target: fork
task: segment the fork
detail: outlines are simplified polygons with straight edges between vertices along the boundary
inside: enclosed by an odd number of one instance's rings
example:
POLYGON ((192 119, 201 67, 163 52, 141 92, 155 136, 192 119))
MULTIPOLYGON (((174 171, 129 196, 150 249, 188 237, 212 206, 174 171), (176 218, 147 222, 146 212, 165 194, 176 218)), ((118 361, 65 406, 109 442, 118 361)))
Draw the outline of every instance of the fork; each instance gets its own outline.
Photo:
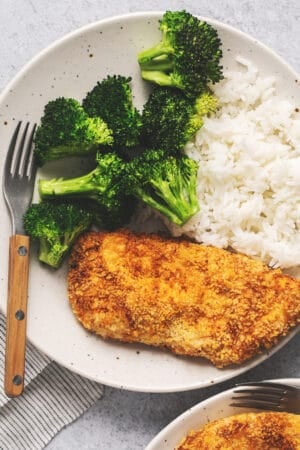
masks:
POLYGON ((20 121, 16 127, 10 142, 4 166, 3 183, 3 195, 6 202, 11 219, 12 231, 9 242, 8 290, 7 298, 5 366, 4 389, 7 396, 15 397, 21 394, 24 388, 25 357, 26 339, 26 326, 29 266, 29 247, 30 243, 29 236, 26 236, 23 227, 23 216, 32 199, 36 172, 33 155, 33 139, 36 125, 34 125, 29 133, 30 123, 26 124, 24 130, 20 133, 22 122, 20 121))
POLYGON ((231 397, 235 402, 230 405, 236 407, 251 408, 276 411, 283 411, 298 414, 300 414, 300 389, 294 386, 271 382, 255 382, 239 385, 238 389, 234 390, 234 394, 240 394, 236 396, 231 397))

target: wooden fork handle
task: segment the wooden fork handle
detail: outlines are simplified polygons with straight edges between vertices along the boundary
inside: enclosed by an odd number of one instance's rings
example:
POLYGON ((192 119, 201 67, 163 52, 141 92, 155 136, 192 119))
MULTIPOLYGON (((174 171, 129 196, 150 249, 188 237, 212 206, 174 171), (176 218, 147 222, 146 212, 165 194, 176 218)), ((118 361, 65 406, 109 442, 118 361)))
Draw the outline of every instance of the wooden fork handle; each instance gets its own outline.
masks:
POLYGON ((29 260, 29 237, 17 234, 10 237, 9 246, 8 290, 7 306, 6 333, 5 373, 4 386, 6 395, 10 397, 15 397, 19 395, 23 392, 24 384, 25 360, 27 309, 29 260))

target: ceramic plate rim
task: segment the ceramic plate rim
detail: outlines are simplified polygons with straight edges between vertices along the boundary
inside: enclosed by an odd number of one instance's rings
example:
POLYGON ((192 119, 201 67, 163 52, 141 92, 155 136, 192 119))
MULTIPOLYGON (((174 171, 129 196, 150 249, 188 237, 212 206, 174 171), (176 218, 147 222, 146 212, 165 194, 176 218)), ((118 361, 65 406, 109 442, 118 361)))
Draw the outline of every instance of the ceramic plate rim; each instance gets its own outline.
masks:
MULTIPOLYGON (((228 400, 231 395, 236 388, 237 387, 232 387, 209 397, 193 406, 185 411, 179 415, 154 436, 154 437, 146 446, 145 450, 156 450, 156 446, 158 445, 165 439, 169 432, 174 432, 172 431, 180 425, 184 420, 192 418, 196 414, 208 406, 221 399, 225 401, 228 400)), ((264 381, 274 382, 284 384, 294 385, 300 388, 300 378, 281 378, 277 379, 269 379, 264 381)), ((250 411, 245 408, 236 408, 236 415, 240 410, 240 413, 250 411)), ((229 417, 228 415, 223 417, 229 417)), ((215 419, 212 418, 210 421, 215 419)), ((257 412, 260 410, 256 410, 257 412)))
MULTIPOLYGON (((0 104, 9 91, 22 77, 28 70, 44 56, 55 48, 60 46, 69 40, 71 40, 77 36, 100 26, 136 17, 144 17, 153 18, 161 16, 164 12, 159 10, 151 11, 142 11, 132 12, 113 16, 91 22, 81 26, 69 32, 58 38, 41 50, 19 69, 19 70, 0 92, 0 104)), ((254 43, 270 54, 282 64, 298 78, 299 75, 292 66, 283 59, 279 54, 262 42, 245 32, 231 25, 209 17, 199 15, 198 17, 219 27, 226 29, 232 33, 240 35, 254 43)))

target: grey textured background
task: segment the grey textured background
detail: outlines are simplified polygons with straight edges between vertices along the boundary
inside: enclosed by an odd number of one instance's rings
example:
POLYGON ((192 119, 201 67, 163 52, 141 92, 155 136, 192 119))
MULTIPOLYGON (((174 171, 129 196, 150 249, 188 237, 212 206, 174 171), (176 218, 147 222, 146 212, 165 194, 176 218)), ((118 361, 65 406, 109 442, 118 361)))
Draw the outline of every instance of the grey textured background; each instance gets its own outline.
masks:
MULTIPOLYGON (((118 14, 146 10, 187 9, 192 13, 216 19, 245 31, 272 48, 295 69, 300 71, 300 0, 217 0, 181 1, 111 0, 107 1, 97 0, 0 0, 0 34, 1 38, 0 55, 1 66, 0 73, 0 91, 25 63, 46 46, 67 33, 87 23, 118 14)), ((189 392, 169 394, 146 394, 123 391, 107 387, 103 398, 99 401, 76 422, 60 433, 46 449, 50 450, 72 449, 77 450, 138 450, 143 449, 156 433, 179 414, 200 401, 224 389, 231 387, 236 382, 267 378, 300 377, 299 334, 286 347, 260 366, 233 380, 206 389, 189 392)))

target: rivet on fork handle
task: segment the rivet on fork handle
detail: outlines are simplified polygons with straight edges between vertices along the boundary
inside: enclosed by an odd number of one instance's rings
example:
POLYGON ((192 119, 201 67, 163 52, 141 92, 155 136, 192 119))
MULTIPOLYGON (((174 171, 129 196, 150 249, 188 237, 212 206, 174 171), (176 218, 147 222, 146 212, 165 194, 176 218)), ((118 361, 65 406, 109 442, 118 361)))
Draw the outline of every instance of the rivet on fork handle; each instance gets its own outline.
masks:
POLYGON ((22 393, 24 386, 24 376, 26 333, 26 321, 27 299, 28 277, 29 253, 29 237, 22 235, 14 235, 10 237, 9 254, 8 298, 7 307, 7 331, 6 354, 5 389, 6 396, 15 397, 22 393))

